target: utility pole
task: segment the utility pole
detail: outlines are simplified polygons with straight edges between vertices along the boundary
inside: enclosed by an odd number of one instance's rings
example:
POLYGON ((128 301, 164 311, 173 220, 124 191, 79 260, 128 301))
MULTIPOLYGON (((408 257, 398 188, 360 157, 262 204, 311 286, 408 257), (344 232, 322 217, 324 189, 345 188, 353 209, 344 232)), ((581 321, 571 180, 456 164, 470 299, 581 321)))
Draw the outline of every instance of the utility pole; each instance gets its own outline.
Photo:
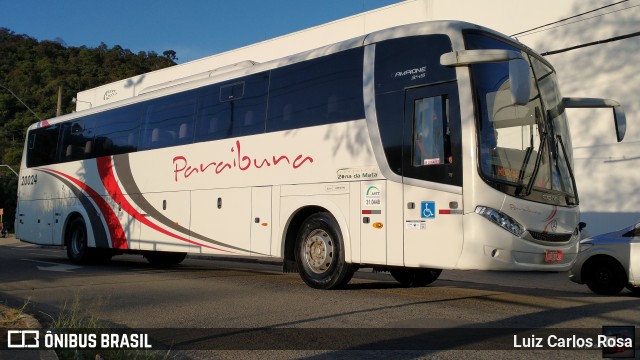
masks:
POLYGON ((61 84, 58 88, 57 106, 56 111, 56 115, 57 117, 62 115, 62 108, 61 110, 62 102, 62 86, 61 84))

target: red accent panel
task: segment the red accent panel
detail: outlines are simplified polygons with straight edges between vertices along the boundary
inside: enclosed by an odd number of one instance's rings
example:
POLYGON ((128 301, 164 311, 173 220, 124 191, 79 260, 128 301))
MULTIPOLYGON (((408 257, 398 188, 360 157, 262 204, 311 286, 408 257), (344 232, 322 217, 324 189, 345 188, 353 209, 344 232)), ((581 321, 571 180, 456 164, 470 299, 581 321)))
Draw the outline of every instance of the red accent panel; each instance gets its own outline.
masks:
POLYGON ((370 210, 362 210, 362 214, 372 214, 372 211, 370 210))
POLYGON ((451 210, 439 210, 439 214, 451 214, 451 210))
POLYGON ((124 231, 119 220, 113 210, 97 192, 86 184, 77 179, 58 171, 50 169, 43 169, 45 170, 62 176, 75 184, 86 193, 88 194, 98 207, 106 221, 112 244, 112 248, 123 249, 128 249, 128 243, 124 231))
POLYGON ((159 232, 179 240, 187 242, 195 245, 212 249, 224 252, 233 253, 232 251, 225 250, 196 242, 170 232, 151 222, 146 216, 139 213, 126 199, 118 185, 114 175, 111 157, 101 157, 96 159, 99 175, 106 190, 113 200, 121 206, 121 208, 140 222, 149 227, 159 232))

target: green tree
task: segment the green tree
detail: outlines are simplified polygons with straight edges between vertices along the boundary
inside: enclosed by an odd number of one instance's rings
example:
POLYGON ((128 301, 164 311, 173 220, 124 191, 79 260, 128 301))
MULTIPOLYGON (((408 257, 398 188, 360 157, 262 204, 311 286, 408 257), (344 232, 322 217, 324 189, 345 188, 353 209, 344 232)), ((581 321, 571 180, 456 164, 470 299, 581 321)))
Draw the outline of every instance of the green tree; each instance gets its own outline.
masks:
MULTIPOLYGON (((62 85, 62 113, 70 113, 76 108, 71 100, 78 92, 122 79, 175 65, 176 53, 172 50, 163 51, 163 57, 152 51, 135 53, 118 45, 111 47, 102 42, 97 48, 79 47, 67 47, 62 39, 51 41, 39 41, 26 35, 19 35, 6 28, 0 28, 0 84, 11 90, 42 119, 53 118, 56 113, 58 89, 62 85)), ((39 120, 9 92, 0 87, 0 163, 12 166, 13 170, 19 168, 27 127, 39 120)), ((16 201, 17 179, 7 168, 0 170, 0 208, 4 208, 4 220, 13 223, 16 201)))

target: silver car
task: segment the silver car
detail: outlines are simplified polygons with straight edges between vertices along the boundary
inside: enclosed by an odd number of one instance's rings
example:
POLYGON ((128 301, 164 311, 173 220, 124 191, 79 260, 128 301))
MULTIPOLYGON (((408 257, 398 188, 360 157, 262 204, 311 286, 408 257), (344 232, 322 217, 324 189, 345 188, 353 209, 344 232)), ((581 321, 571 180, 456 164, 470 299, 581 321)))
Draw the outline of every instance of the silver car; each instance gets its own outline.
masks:
POLYGON ((623 229, 591 237, 580 241, 579 248, 579 253, 569 275, 570 280, 580 284, 586 284, 595 294, 612 295, 618 294, 625 286, 636 295, 640 295, 640 222, 623 229))

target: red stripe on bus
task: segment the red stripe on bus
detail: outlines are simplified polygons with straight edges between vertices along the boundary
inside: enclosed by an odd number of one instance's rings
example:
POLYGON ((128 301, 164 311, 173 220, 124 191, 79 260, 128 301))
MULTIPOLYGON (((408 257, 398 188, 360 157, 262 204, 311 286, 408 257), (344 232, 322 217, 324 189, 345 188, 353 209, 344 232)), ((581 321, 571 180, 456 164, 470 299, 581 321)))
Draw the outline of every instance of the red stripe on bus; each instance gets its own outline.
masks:
POLYGON ((127 200, 123 195, 121 190, 118 185, 114 175, 111 157, 101 157, 96 159, 99 174, 104 187, 113 200, 126 212, 143 224, 161 233, 176 239, 200 246, 224 252, 233 253, 234 252, 199 243, 170 232, 147 219, 145 215, 140 214, 127 200))
POLYGON ((89 196, 96 204, 101 212, 107 223, 107 227, 111 238, 112 248, 123 249, 128 249, 128 243, 123 229, 119 220, 113 210, 97 192, 86 184, 75 178, 56 170, 50 169, 42 169, 59 175, 60 175, 72 182, 89 195, 89 196))

